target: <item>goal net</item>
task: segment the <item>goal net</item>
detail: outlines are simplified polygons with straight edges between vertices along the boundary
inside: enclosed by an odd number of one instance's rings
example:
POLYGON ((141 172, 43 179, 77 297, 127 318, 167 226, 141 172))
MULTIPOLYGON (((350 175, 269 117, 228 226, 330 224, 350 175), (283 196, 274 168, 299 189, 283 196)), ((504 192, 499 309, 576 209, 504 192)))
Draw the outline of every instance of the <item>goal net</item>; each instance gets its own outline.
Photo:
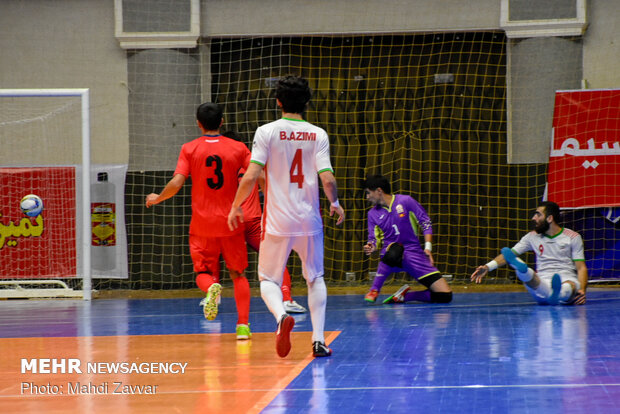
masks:
MULTIPOLYGON (((141 65, 133 76, 137 79, 157 78, 155 74, 191 73, 188 62, 193 59, 209 63, 210 77, 198 78, 203 96, 224 106, 225 130, 235 131, 249 147, 256 128, 281 116, 272 93, 275 79, 291 72, 308 78, 314 93, 305 118, 325 129, 330 136, 332 161, 347 219, 342 227, 335 227, 335 221, 325 215, 325 278, 334 285, 368 284, 368 274, 376 269, 378 258, 364 256, 362 248, 367 236, 366 213, 368 207, 360 184, 367 174, 380 172, 389 177, 395 191, 410 194, 426 207, 434 223, 434 258, 441 273, 463 280, 480 264, 495 256, 500 248, 516 241, 528 227, 529 215, 544 193, 546 165, 507 165, 506 157, 506 38, 501 32, 478 33, 236 38, 208 39, 196 50, 169 59, 167 66, 141 65), (173 73, 168 66, 180 63, 173 73)), ((151 212, 143 209, 144 194, 162 189, 173 170, 148 173, 130 172, 128 181, 135 198, 132 203, 136 212, 133 245, 138 246, 132 254, 133 271, 129 287, 172 289, 194 287, 193 273, 185 239, 190 212, 189 188, 151 212)), ((294 253, 289 261, 294 283, 302 283, 300 262, 294 253)), ((162 143, 155 148, 135 148, 140 155, 172 150, 162 143)), ((130 105, 137 120, 147 119, 149 109, 130 105)), ((256 255, 250 253, 249 283, 255 283, 256 255)), ((494 274, 498 281, 513 283, 513 278, 504 268, 494 274)), ((176 125, 177 129, 194 125, 193 112, 185 125, 176 125)), ((186 101, 179 103, 178 110, 187 112, 186 101)), ((173 151, 178 154, 180 142, 173 151)))
MULTIPOLYGON (((295 73, 308 78, 314 91, 313 98, 306 115, 308 120, 326 129, 330 135, 332 160, 347 216, 343 229, 335 227, 333 220, 326 219, 326 271, 331 280, 346 282, 346 273, 353 274, 356 280, 366 280, 377 264, 377 257, 367 258, 361 248, 367 237, 366 212, 369 208, 360 184, 367 174, 381 173, 389 177, 394 192, 410 194, 427 209, 433 221, 435 262, 442 273, 463 279, 478 265, 497 254, 499 247, 514 242, 525 227, 530 208, 543 192, 545 165, 506 165, 505 38, 501 32, 475 33, 347 36, 239 39, 224 39, 211 42, 214 100, 224 105, 227 119, 250 141, 256 126, 274 119, 279 115, 273 96, 272 80, 286 73, 295 73)), ((506 273, 498 272, 501 278, 508 280, 506 273)))
MULTIPOLYGON (((390 178, 394 191, 410 194, 426 207, 433 221, 435 262, 441 272, 466 281, 475 268, 497 255, 502 247, 514 245, 529 229, 533 211, 544 197, 548 178, 548 163, 511 164, 507 162, 506 39, 502 32, 480 33, 438 33, 432 34, 220 39, 211 43, 214 100, 225 106, 227 127, 239 130, 250 146, 253 133, 258 126, 280 116, 273 97, 273 80, 285 74, 294 73, 307 77, 315 92, 306 116, 308 120, 326 129, 330 135, 332 158, 343 202, 348 215, 342 230, 326 216, 326 272, 332 281, 347 282, 347 273, 354 273, 356 280, 364 280, 376 266, 377 258, 366 258, 360 249, 367 237, 366 212, 369 207, 360 188, 362 179, 369 173, 381 172, 390 178)), ((599 209, 587 209, 576 215, 572 209, 565 212, 566 225, 584 232, 587 259, 593 277, 620 278, 616 249, 606 251, 607 262, 593 260, 602 254, 593 233, 602 232, 612 239, 607 245, 619 242, 618 224, 605 221, 599 209)), ((499 284, 516 282, 513 272, 505 268, 492 275, 499 284)), ((548 153, 547 143, 531 150, 548 153)), ((610 124, 610 120, 593 118, 589 122, 610 124)), ((531 266, 535 266, 534 254, 524 257, 531 266)))
POLYGON ((82 182, 90 183, 81 176, 89 170, 88 143, 88 90, 47 90, 0 90, 0 193, 0 297, 26 297, 81 296, 90 300, 90 255, 83 241, 88 241, 78 229, 90 230, 90 224, 82 220, 91 218, 79 208, 87 204, 80 197, 89 197, 89 192, 80 187, 82 182), (43 200, 44 210, 36 217, 28 217, 20 210, 20 201, 26 194, 35 194, 43 200))
MULTIPOLYGON (((190 94, 198 88, 203 100, 210 99, 224 106, 225 130, 235 131, 250 148, 255 128, 280 117, 273 93, 275 79, 291 72, 308 78, 314 93, 305 119, 324 128, 330 136, 332 161, 347 219, 341 228, 327 214, 327 201, 323 198, 325 231, 325 276, 331 285, 367 285, 370 273, 376 269, 378 257, 366 257, 361 249, 367 238, 366 213, 369 208, 360 185, 366 174, 382 173, 390 178, 394 192, 410 194, 428 210, 434 229, 433 256, 440 272, 465 282, 476 267, 496 256, 502 247, 514 245, 529 229, 533 212, 546 193, 548 163, 510 164, 507 160, 506 36, 501 32, 472 32, 394 35, 306 36, 207 39, 196 49, 179 52, 145 52, 142 64, 132 67, 132 76, 143 82, 134 94, 143 93, 151 87, 165 94, 164 78, 185 76, 187 83, 174 80, 190 94), (209 77, 194 72, 197 62, 208 67, 209 77), (166 57, 165 64, 148 64, 166 57)), ((115 281, 101 288, 181 289, 196 287, 187 245, 187 230, 191 211, 188 185, 176 197, 149 211, 143 207, 145 193, 160 191, 173 174, 173 166, 161 171, 130 171, 128 178, 131 249, 129 281, 115 281)), ((134 157, 173 151, 176 158, 182 142, 171 144, 172 138, 159 143, 147 130, 152 123, 163 133, 184 129, 185 141, 195 136, 194 103, 169 91, 167 103, 178 102, 175 110, 187 116, 183 124, 151 119, 159 99, 150 107, 129 104, 135 121, 132 139, 142 136, 140 146, 132 143, 134 157)), ((517 283, 513 272, 504 267, 491 274, 491 283, 517 283)), ((293 254, 288 264, 295 283, 302 283, 299 259, 293 254)), ((256 286, 256 254, 250 253, 249 281, 256 286)), ((587 258, 596 250, 595 240, 585 237, 587 258)), ((536 259, 530 253, 523 258, 533 267, 536 259)), ((547 142, 531 151, 549 151, 547 142)), ((605 274, 618 276, 617 270, 605 274)), ((166 112, 176 112, 171 105, 166 112)), ((394 279, 400 284, 402 275, 394 279)))

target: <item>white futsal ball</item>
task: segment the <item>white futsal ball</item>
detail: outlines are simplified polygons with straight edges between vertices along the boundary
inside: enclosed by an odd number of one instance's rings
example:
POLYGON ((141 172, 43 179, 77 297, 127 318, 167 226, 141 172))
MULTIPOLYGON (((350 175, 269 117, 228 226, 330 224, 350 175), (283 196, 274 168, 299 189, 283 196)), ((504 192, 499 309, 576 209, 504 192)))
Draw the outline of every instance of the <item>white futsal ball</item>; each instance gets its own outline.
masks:
POLYGON ((21 199, 20 205, 21 211, 26 215, 30 217, 36 217, 42 212, 43 208, 43 203, 42 199, 38 196, 33 194, 28 194, 21 199))

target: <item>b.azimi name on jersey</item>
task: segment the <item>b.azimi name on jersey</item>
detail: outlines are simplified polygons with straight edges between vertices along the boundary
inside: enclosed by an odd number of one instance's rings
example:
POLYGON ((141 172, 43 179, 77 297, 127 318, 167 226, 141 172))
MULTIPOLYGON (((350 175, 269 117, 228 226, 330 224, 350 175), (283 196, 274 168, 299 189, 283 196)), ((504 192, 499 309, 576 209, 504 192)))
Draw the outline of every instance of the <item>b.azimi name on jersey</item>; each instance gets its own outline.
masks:
POLYGON ((316 141, 316 132, 297 131, 293 131, 288 134, 287 131, 281 131, 279 132, 280 140, 297 141, 316 141))

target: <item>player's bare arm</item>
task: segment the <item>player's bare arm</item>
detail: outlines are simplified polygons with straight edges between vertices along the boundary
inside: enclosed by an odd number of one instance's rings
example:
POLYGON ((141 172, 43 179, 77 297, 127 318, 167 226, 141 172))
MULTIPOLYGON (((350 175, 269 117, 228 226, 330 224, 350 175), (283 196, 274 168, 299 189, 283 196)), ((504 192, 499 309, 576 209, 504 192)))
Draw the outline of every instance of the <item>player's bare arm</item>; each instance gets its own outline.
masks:
POLYGON ((326 196, 330 202, 330 216, 333 216, 335 212, 338 216, 338 219, 335 225, 339 225, 343 223, 345 216, 344 209, 340 205, 338 199, 338 193, 336 179, 331 171, 324 171, 319 174, 323 187, 326 196))
POLYGON ((483 277, 485 277, 490 271, 502 266, 506 264, 506 260, 504 258, 502 254, 498 256, 490 262, 484 265, 477 267, 470 277, 471 281, 477 283, 481 283, 483 277))
POLYGON ((186 179, 184 175, 180 174, 176 174, 167 184, 160 194, 153 193, 146 195, 146 207, 149 208, 150 206, 158 204, 176 195, 183 185, 186 179))
POLYGON ((577 269, 578 275, 578 279, 581 285, 581 289, 577 290, 573 303, 576 305, 582 305, 586 303, 586 291, 588 278, 588 274, 586 265, 584 261, 576 261, 575 264, 577 269))
POLYGON ((264 170, 261 170, 261 172, 257 180, 258 181, 259 189, 263 194, 266 194, 266 190, 265 183, 266 183, 264 170))
POLYGON ((425 245, 424 252, 428 257, 430 261, 431 265, 434 265, 434 260, 432 255, 432 251, 430 247, 432 246, 432 234, 426 234, 425 236, 424 234, 425 241, 425 245))
POLYGON ((243 223, 243 212, 241 205, 247 198, 250 194, 262 172, 264 166, 254 163, 250 163, 247 170, 239 184, 232 206, 228 216, 228 226, 231 231, 237 228, 239 222, 243 223))

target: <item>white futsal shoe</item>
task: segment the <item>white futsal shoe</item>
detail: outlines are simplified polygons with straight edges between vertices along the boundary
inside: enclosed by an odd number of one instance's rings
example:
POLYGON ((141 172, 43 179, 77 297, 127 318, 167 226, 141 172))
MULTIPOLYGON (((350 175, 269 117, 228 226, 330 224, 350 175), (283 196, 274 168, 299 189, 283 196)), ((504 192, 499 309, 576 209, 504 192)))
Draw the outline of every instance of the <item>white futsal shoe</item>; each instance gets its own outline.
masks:
POLYGON ((283 303, 286 313, 303 313, 307 312, 307 309, 293 300, 289 301, 284 301, 283 303))

